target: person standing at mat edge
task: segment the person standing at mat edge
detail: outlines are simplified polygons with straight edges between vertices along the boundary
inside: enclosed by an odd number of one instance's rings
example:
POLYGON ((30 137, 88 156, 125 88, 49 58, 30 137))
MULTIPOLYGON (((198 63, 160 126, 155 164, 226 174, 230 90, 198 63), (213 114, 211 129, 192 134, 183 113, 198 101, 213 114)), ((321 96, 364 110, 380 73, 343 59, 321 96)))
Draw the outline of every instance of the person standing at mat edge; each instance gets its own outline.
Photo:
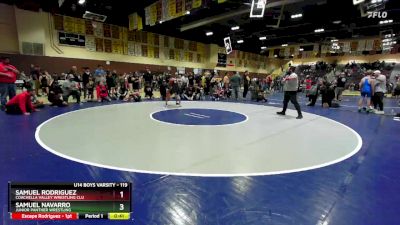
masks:
POLYGON ((15 82, 19 73, 19 71, 14 66, 10 64, 10 59, 7 57, 3 57, 0 63, 0 94, 1 106, 1 110, 5 110, 7 99, 7 95, 11 100, 16 94, 16 87, 15 82))
POLYGON ((303 118, 300 106, 297 100, 298 82, 298 77, 296 73, 293 71, 295 71, 295 67, 291 67, 286 75, 282 80, 282 82, 284 86, 284 94, 283 109, 281 112, 277 112, 278 115, 285 115, 288 104, 290 100, 294 105, 299 115, 295 118, 297 119, 301 119, 303 118))

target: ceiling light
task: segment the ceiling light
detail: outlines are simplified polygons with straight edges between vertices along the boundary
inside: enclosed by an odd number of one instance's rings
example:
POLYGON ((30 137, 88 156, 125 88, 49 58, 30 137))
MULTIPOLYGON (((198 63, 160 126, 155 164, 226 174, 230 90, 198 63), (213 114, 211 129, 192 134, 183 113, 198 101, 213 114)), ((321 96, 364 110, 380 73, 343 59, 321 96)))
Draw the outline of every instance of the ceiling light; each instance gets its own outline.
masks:
POLYGON ((206 36, 212 36, 213 34, 213 32, 206 32, 206 36))
POLYGON ((304 51, 304 49, 302 48, 300 48, 299 51, 304 51))
POLYGON ((268 48, 266 46, 262 46, 261 49, 264 50, 268 48))
POLYGON ((85 3, 85 0, 79 0, 78 3, 82 5, 83 4, 85 3))
POLYGON ((332 23, 335 24, 339 24, 343 21, 339 20, 335 20, 337 21, 333 21, 332 23))
POLYGON ((293 19, 300 18, 304 15, 300 13, 298 14, 291 15, 292 20, 293 19))
POLYGON ((289 45, 287 44, 282 44, 282 47, 287 47, 289 45))
POLYGON ((265 37, 260 37, 259 40, 264 40, 268 39, 264 36, 265 37))
POLYGON ((380 21, 379 24, 386 24, 391 23, 394 21, 392 20, 382 20, 384 21, 380 21))
POLYGON ((233 30, 239 30, 240 27, 238 26, 233 26, 235 27, 231 27, 231 30, 235 31, 233 30))
POLYGON ((242 40, 238 40, 237 43, 241 44, 241 43, 245 42, 242 40))
POLYGON ((338 42, 338 40, 336 39, 332 39, 331 42, 338 42))
POLYGON ((387 38, 395 37, 395 34, 388 34, 383 37, 387 38))
POLYGON ((190 15, 191 14, 190 11, 186 11, 186 15, 190 15))
POLYGON ((275 55, 273 56, 276 58, 279 56, 275 55))
POLYGON ((164 22, 162 20, 158 22, 161 24, 164 22))
POLYGON ((317 29, 316 28, 315 33, 319 33, 324 32, 324 29, 322 27, 321 29, 317 29))

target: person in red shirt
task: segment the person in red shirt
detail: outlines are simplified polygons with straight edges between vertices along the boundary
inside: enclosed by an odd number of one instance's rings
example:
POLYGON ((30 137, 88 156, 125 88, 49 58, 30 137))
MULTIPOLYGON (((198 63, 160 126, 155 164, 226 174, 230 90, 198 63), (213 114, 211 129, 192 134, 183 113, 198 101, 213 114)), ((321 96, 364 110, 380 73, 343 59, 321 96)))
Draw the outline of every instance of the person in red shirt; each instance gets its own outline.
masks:
POLYGON ((31 112, 33 112, 37 111, 33 105, 31 100, 31 96, 35 93, 32 89, 28 89, 28 90, 21 93, 13 97, 6 105, 6 113, 9 114, 19 114, 30 115, 31 112))
POLYGON ((13 98, 16 94, 16 87, 15 83, 17 76, 19 72, 14 66, 10 64, 10 59, 7 57, 3 57, 0 63, 0 92, 1 110, 4 110, 7 101, 7 97, 8 95, 9 99, 13 98))
POLYGON ((108 93, 108 89, 107 85, 104 84, 104 81, 100 81, 96 88, 96 91, 98 102, 108 101, 109 103, 111 100, 108 93))

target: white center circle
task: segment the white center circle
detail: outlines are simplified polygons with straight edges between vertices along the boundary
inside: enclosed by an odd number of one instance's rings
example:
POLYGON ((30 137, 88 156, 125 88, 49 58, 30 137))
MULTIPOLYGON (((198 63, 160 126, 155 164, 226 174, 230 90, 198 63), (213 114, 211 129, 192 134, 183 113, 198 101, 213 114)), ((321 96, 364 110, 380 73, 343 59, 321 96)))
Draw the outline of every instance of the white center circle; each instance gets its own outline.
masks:
POLYGON ((52 118, 44 122, 37 128, 35 136, 39 144, 47 150, 59 156, 78 162, 100 167, 125 171, 162 174, 197 176, 247 176, 280 174, 303 171, 327 166, 344 160, 350 157, 360 150, 362 143, 361 137, 352 129, 342 124, 327 118, 312 114, 304 113, 304 120, 295 120, 296 112, 288 109, 286 117, 276 115, 277 108, 259 105, 218 102, 184 102, 182 109, 212 109, 236 112, 247 116, 246 122, 228 126, 177 126, 151 119, 150 114, 165 109, 162 102, 147 102, 143 103, 108 105, 69 112, 52 118))

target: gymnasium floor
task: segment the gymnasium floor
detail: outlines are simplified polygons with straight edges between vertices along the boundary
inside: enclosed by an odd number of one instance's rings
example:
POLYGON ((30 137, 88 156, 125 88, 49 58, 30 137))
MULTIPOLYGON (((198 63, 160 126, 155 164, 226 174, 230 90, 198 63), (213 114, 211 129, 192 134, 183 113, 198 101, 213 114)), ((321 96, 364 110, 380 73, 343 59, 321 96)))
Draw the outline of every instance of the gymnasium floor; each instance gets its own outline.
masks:
MULTIPOLYGON (((182 115, 163 115, 164 111, 174 112, 175 107, 164 109, 161 102, 129 103, 92 108, 101 104, 88 103, 61 108, 47 108, 30 116, 10 116, 0 112, 1 142, 0 175, 0 183, 5 184, 9 181, 43 182, 104 181, 128 181, 133 183, 133 221, 116 222, 116 224, 158 225, 162 224, 191 225, 244 225, 283 224, 287 225, 312 224, 318 225, 339 224, 380 224, 389 225, 400 224, 398 209, 400 185, 399 171, 400 123, 389 116, 356 113, 356 97, 345 97, 340 109, 323 109, 319 105, 313 108, 305 107, 305 99, 301 98, 304 120, 294 120, 295 112, 289 110, 287 118, 277 117, 274 113, 281 107, 282 93, 271 96, 268 104, 211 102, 183 103, 181 110, 187 110, 185 120, 175 119, 182 115), (233 121, 226 121, 223 114, 215 121, 207 117, 219 117, 210 111, 192 111, 200 108, 235 113, 233 121), (188 138, 198 140, 188 149, 188 138), (265 146, 265 152, 260 151, 261 146, 265 146)), ((8 220, 7 207, 7 186, 3 184, 0 188, 1 216, 1 224, 109 224, 110 221, 21 222, 8 220)), ((400 110, 396 101, 386 98, 387 113, 400 110)))

